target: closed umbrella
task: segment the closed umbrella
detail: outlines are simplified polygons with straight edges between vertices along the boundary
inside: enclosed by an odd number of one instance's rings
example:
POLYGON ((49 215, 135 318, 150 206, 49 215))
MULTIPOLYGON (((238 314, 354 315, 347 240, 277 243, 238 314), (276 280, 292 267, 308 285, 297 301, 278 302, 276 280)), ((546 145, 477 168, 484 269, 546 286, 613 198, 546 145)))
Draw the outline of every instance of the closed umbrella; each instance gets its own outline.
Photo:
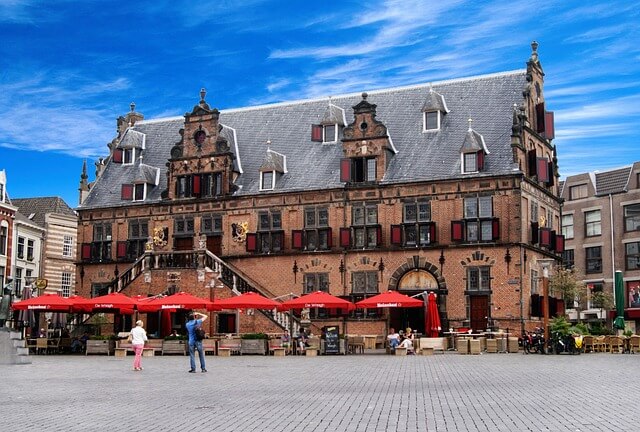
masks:
POLYGON ((438 337, 441 329, 441 324, 437 304, 436 294, 432 292, 428 294, 425 302, 426 306, 425 317, 425 333, 427 337, 438 337))
POLYGON ((616 313, 616 317, 614 321, 614 328, 621 330, 625 328, 624 317, 624 297, 623 276, 621 271, 615 271, 615 295, 616 313))

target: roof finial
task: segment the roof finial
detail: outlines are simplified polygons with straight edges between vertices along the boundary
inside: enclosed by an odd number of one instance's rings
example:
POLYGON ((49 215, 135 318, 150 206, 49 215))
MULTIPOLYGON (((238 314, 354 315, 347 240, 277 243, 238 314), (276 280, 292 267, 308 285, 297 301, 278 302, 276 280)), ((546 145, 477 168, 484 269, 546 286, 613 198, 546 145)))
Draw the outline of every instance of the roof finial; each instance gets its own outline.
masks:
POLYGON ((474 119, 470 118, 468 119, 469 129, 467 130, 472 131, 472 125, 471 127, 473 120, 474 119))
POLYGON ((433 88, 432 82, 429 82, 429 92, 432 93, 434 91, 433 88))
POLYGON ((200 98, 201 98, 200 102, 205 102, 206 90, 203 86, 200 91, 200 98))
POLYGON ((271 140, 269 139, 268 138, 266 142, 267 148, 268 149, 269 149, 271 144, 271 140))
POLYGON ((366 92, 363 92, 362 95, 363 100, 366 100, 368 96, 368 94, 366 92))
POLYGON ((532 52, 530 60, 534 62, 538 62, 538 54, 537 50, 539 45, 537 41, 533 40, 531 43, 532 52))
POLYGON ((136 105, 135 102, 131 102, 130 105, 130 111, 132 112, 136 111, 135 110, 136 105))

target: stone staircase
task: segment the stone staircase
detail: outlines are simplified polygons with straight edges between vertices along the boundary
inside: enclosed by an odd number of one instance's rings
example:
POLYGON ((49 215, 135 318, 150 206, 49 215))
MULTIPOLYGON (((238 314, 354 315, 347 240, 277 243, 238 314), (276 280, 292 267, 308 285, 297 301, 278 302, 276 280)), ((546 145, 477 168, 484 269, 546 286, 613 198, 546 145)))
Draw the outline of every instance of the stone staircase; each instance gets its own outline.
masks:
POLYGON ((2 328, 0 331, 0 364, 31 364, 32 362, 29 356, 29 350, 26 346, 26 340, 22 339, 20 332, 11 331, 8 329, 2 328))

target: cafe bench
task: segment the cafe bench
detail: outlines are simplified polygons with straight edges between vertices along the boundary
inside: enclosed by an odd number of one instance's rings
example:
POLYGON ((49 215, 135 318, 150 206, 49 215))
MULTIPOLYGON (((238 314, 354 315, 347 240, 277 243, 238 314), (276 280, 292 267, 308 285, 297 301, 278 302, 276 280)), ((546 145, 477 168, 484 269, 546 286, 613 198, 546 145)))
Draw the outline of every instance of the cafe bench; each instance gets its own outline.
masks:
MULTIPOLYGON (((131 343, 126 341, 117 341, 117 345, 114 351, 115 357, 126 357, 129 352, 133 353, 134 351, 131 343)), ((154 356, 155 352, 155 348, 145 346, 143 349, 143 356, 147 357, 154 356)))

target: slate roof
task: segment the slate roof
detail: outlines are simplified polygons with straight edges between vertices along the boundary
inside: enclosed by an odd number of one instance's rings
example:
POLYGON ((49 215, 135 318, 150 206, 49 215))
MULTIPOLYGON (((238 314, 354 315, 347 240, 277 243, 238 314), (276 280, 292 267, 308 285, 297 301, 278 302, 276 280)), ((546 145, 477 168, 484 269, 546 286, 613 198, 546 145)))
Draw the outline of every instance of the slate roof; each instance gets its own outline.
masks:
POLYGON ((628 185, 631 174, 632 166, 628 166, 603 172, 595 172, 595 190, 597 196, 626 192, 628 189, 628 185))
MULTIPOLYGON (((378 105, 376 119, 386 125, 394 150, 381 185, 413 181, 434 181, 470 177, 461 173, 460 151, 468 131, 468 119, 473 119, 473 130, 483 136, 489 155, 485 158, 484 171, 472 176, 492 176, 520 172, 513 160, 510 139, 514 104, 522 103, 522 91, 526 84, 526 69, 508 72, 397 88, 368 91, 368 102, 378 105), (443 97, 449 111, 442 119, 441 130, 423 134, 423 107, 432 89, 443 97)), ((237 196, 338 188, 344 187, 339 178, 340 160, 344 155, 341 143, 320 143, 311 141, 311 125, 320 123, 327 115, 327 98, 234 109, 221 110, 219 120, 223 127, 221 134, 227 139, 232 152, 236 155, 235 168, 239 171, 237 196), (287 172, 278 178, 273 191, 259 191, 260 170, 265 158, 265 142, 272 140, 270 149, 286 157, 287 172)), ((145 203, 161 201, 161 192, 166 189, 166 165, 172 146, 180 140, 179 130, 183 127, 184 117, 137 121, 132 129, 145 135, 144 163, 160 169, 159 186, 149 188, 145 203)), ((121 184, 133 182, 140 160, 133 165, 114 164, 109 161, 101 177, 97 179, 81 208, 92 208, 137 205, 120 199, 121 184)), ((331 97, 330 104, 345 110, 347 124, 353 121, 353 106, 362 101, 361 93, 331 97)), ((331 108, 328 115, 337 117, 339 112, 331 108)))
POLYGON ((39 226, 45 227, 45 216, 48 214, 59 214, 72 216, 76 217, 76 214, 65 202, 61 197, 39 197, 37 198, 20 198, 12 200, 13 205, 17 207, 19 212, 28 218, 33 214, 30 220, 39 226))

